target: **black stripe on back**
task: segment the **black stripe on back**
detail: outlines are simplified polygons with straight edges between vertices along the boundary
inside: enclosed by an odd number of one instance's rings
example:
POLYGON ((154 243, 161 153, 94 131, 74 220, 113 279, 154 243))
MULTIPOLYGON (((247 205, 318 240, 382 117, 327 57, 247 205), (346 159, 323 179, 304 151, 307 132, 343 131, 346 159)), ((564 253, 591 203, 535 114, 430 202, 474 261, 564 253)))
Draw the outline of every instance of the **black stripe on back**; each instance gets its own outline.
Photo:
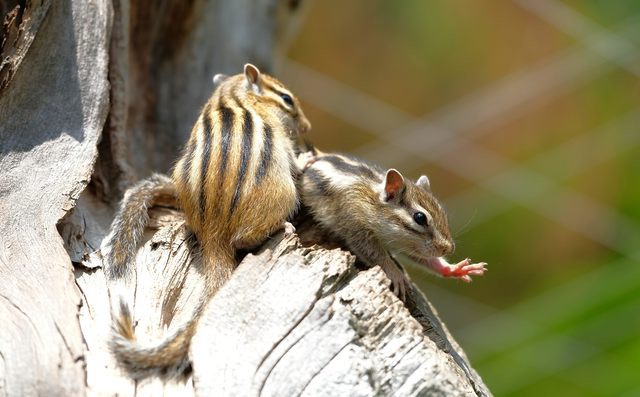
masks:
POLYGON ((304 176, 310 180, 314 186, 317 191, 321 194, 325 196, 329 196, 333 194, 330 182, 327 178, 318 171, 314 169, 310 168, 305 171, 304 176))
POLYGON ((230 209, 230 213, 233 213, 239 199, 244 179, 245 179, 247 169, 250 157, 252 145, 253 131, 253 121, 252 114, 248 111, 244 112, 243 130, 240 167, 239 168, 236 186, 230 209))
POLYGON ((273 133, 271 127, 265 123, 264 128, 264 139, 260 163, 256 175, 256 184, 259 184, 267 172, 271 159, 273 143, 273 133))
POLYGON ((330 155, 319 157, 318 161, 326 161, 333 165, 337 169, 350 174, 358 176, 359 175, 372 179, 377 179, 376 174, 370 168, 363 164, 361 165, 354 165, 349 163, 345 161, 341 157, 330 155))
POLYGON ((222 127, 221 128, 221 158, 219 167, 220 173, 220 180, 222 181, 225 175, 227 166, 229 151, 231 142, 233 122, 234 115, 232 110, 222 104, 219 109, 221 116, 222 127))
POLYGON ((234 106, 240 108, 244 108, 242 105, 240 100, 235 91, 236 90, 231 90, 229 94, 234 106))
POLYGON ((201 219, 204 219, 204 215, 206 206, 205 185, 206 185, 207 172, 209 167, 211 148, 212 126, 210 116, 210 106, 208 103, 202 115, 203 123, 203 131, 202 131, 204 143, 202 154, 202 160, 200 176, 200 188, 199 203, 201 219))

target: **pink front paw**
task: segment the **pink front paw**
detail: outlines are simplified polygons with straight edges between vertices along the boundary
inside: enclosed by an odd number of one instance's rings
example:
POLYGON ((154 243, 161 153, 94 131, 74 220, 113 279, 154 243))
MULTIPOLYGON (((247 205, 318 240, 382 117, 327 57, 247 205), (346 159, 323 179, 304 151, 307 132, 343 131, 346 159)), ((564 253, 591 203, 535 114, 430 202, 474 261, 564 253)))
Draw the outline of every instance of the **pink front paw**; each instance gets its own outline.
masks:
POLYGON ((457 264, 444 267, 440 271, 442 276, 445 277, 458 278, 466 282, 471 282, 472 280, 471 276, 482 276, 487 269, 486 266, 488 265, 484 262, 475 264, 471 263, 471 260, 467 258, 457 264))

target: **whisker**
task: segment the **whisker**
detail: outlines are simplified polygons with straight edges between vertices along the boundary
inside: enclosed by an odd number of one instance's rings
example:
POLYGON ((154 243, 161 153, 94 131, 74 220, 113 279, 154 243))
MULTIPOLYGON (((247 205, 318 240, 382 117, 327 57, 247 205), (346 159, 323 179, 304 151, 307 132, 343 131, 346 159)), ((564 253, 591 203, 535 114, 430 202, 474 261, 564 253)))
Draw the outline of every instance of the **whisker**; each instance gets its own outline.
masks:
POLYGON ((459 227, 456 231, 452 233, 453 237, 456 238, 467 230, 469 229, 469 227, 472 223, 477 214, 477 209, 476 209, 466 223, 459 227))

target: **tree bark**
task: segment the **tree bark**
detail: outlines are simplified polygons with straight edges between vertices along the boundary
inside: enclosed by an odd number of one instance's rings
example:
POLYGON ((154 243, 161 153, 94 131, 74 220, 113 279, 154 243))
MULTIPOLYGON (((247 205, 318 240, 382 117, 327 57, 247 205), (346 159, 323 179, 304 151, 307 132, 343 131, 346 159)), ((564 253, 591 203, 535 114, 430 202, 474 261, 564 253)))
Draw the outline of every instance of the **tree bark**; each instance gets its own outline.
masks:
POLYGON ((84 347, 77 316, 81 301, 79 291, 74 282, 73 269, 55 224, 70 210, 90 179, 97 152, 97 145, 109 108, 109 87, 107 78, 108 48, 111 14, 107 2, 62 1, 32 1, 22 13, 21 23, 14 19, 4 36, 0 93, 0 225, 1 231, 0 282, 0 394, 13 396, 42 394, 59 395, 80 395, 85 393, 84 347))
MULTIPOLYGON (((175 0, 147 1, 107 0, 85 1, 18 0, 0 3, 3 22, 0 40, 0 253, 0 395, 225 395, 353 394, 358 395, 490 395, 426 299, 414 289, 406 306, 391 295, 381 269, 358 270, 350 253, 330 247, 307 219, 298 224, 299 236, 289 229, 243 260, 232 278, 210 302, 191 346, 193 373, 188 379, 150 378, 135 382, 122 372, 106 347, 111 325, 109 298, 99 249, 107 233, 117 202, 128 185, 153 171, 168 171, 211 89, 214 73, 235 73, 248 60, 269 72, 277 39, 298 12, 298 1, 260 0, 175 0), (308 241, 321 242, 324 246, 310 246, 308 241)), ((197 244, 190 240, 180 212, 169 205, 154 208, 148 238, 138 253, 136 288, 131 294, 139 339, 161 338, 188 318, 202 289, 197 244)))

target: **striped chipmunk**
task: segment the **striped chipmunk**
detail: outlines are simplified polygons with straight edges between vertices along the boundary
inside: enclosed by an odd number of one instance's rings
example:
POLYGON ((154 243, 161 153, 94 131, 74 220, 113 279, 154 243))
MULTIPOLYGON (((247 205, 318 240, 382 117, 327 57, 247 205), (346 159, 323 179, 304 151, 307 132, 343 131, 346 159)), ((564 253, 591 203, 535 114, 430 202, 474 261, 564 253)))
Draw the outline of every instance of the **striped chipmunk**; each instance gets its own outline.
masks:
POLYGON ((471 276, 482 275, 486 270, 486 263, 472 263, 468 258, 456 264, 449 264, 443 256, 451 254, 455 248, 450 232, 446 212, 431 191, 429 180, 424 174, 415 182, 405 178, 395 169, 384 170, 359 159, 338 154, 322 153, 308 146, 308 151, 300 154, 297 161, 303 172, 299 182, 299 190, 302 203, 321 227, 344 243, 349 250, 362 262, 369 267, 379 265, 391 281, 391 290, 404 302, 411 284, 391 254, 402 254, 440 276, 458 278, 466 282, 471 282, 471 276))
POLYGON ((229 278, 236 265, 235 250, 255 247, 280 228, 298 207, 298 198, 295 180, 298 174, 293 148, 297 137, 311 128, 295 96, 276 79, 260 72, 254 65, 246 64, 243 73, 232 76, 218 75, 214 77, 215 89, 196 122, 181 156, 174 167, 172 177, 157 174, 139 183, 127 191, 114 221, 104 251, 106 272, 110 285, 131 282, 135 254, 149 220, 147 210, 159 196, 175 196, 184 212, 187 224, 196 236, 201 248, 206 291, 190 320, 160 343, 143 346, 136 341, 129 303, 122 299, 114 305, 114 333, 109 345, 118 360, 133 377, 139 378, 154 373, 179 374, 189 367, 188 354, 189 344, 205 304, 229 278))

